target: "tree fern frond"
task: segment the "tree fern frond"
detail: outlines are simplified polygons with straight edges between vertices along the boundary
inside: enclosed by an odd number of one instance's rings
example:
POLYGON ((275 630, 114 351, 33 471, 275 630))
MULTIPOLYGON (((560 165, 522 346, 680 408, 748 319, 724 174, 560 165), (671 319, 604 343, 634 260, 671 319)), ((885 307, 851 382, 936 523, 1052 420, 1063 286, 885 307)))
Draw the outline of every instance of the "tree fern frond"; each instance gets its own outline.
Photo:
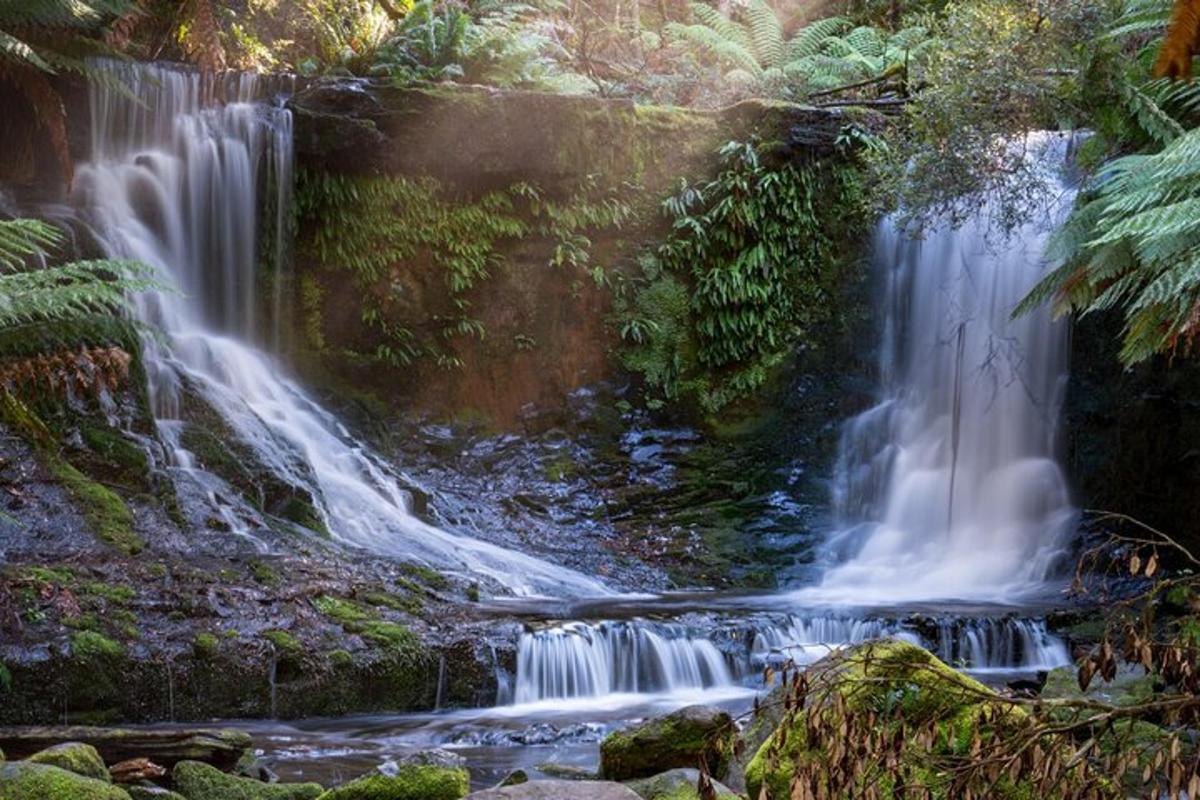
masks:
POLYGON ((779 67, 784 63, 786 54, 783 28, 774 10, 763 0, 751 0, 744 11, 750 35, 758 61, 763 67, 779 67))
POLYGON ((837 36, 850 28, 851 24, 849 20, 843 17, 831 17, 813 21, 795 33, 787 45, 789 61, 815 55, 820 52, 822 45, 828 38, 837 36))
POLYGON ((61 243, 62 235, 58 229, 40 220, 26 219, 0 220, 0 270, 13 270, 23 266, 27 258, 40 256, 61 243))

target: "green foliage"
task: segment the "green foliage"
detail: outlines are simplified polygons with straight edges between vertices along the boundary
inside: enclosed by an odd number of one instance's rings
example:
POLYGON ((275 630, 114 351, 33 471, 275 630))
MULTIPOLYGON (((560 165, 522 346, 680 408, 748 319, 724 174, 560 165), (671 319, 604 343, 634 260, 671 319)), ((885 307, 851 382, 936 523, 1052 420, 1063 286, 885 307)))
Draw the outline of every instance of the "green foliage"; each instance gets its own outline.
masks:
POLYGON ((108 260, 74 262, 63 265, 24 269, 26 263, 44 263, 49 251, 61 243, 61 232, 36 219, 0 220, 0 355, 24 355, 83 344, 126 343, 136 339, 136 328, 122 317, 130 293, 165 288, 152 279, 152 269, 136 262, 108 260))
POLYGON ((894 138, 892 149, 875 154, 884 184, 880 197, 897 197, 904 213, 920 224, 939 216, 961 221, 987 206, 1000 228, 1012 228, 1045 209, 1046 177, 1021 146, 1022 137, 1033 130, 1075 127, 1088 119, 1088 92, 1093 63, 1106 54, 1093 44, 1106 19, 1105 5, 1089 0, 964 0, 949 4, 933 26, 934 48, 923 71, 924 86, 905 107, 903 135, 894 138))
POLYGON ((314 608, 324 615, 341 623, 358 622, 374 619, 377 615, 353 602, 348 600, 327 595, 324 595, 316 598, 312 601, 314 608))
POLYGON ((816 325, 832 317, 832 287, 844 264, 835 246, 863 219, 862 189, 854 166, 847 163, 766 165, 761 148, 752 142, 730 142, 720 149, 722 168, 715 178, 701 185, 687 186, 663 203, 673 231, 655 256, 643 256, 640 287, 617 302, 621 334, 626 343, 625 366, 642 374, 656 401, 695 400, 706 412, 715 412, 761 388, 773 370, 816 325))
POLYGON ((211 658, 217 654, 219 647, 219 640, 216 635, 209 632, 198 632, 193 639, 193 653, 199 658, 211 658))
POLYGON ((82 661, 95 662, 118 660, 125 656, 125 648, 119 643, 111 640, 99 633, 92 631, 84 630, 74 634, 71 639, 71 649, 74 656, 82 661))
POLYGON ((1158 46, 1147 35, 1157 35, 1167 26, 1170 4, 1156 0, 1125 0, 1105 31, 1096 38, 1096 51, 1106 55, 1093 63, 1091 102, 1097 107, 1097 132, 1087 154, 1097 171, 1069 219, 1052 240, 1049 255, 1058 267, 1035 287, 1015 312, 1020 315, 1051 299, 1057 312, 1093 313, 1119 309, 1126 320, 1120 358, 1127 365, 1161 354, 1192 350, 1200 322, 1200 196, 1200 128, 1194 127, 1199 121, 1200 91, 1192 84, 1150 80, 1149 66, 1158 46), (1118 101, 1104 106, 1105 97, 1118 101))
POLYGON ((816 20, 797 31, 790 39, 785 38, 782 22, 765 0, 750 0, 741 12, 741 19, 732 19, 703 3, 693 3, 691 7, 694 24, 670 24, 667 32, 676 39, 711 55, 725 67, 725 80, 745 84, 752 92, 790 98, 801 98, 809 93, 903 73, 921 64, 934 45, 923 27, 914 27, 891 33, 868 26, 855 26, 843 16, 816 20))
POLYGON ((549 265, 557 267, 587 267, 591 243, 586 232, 621 225, 632 211, 613 194, 591 199, 586 189, 563 204, 545 198, 537 187, 523 183, 467 201, 452 197, 432 178, 355 177, 321 172, 302 172, 297 190, 297 212, 319 262, 327 269, 351 271, 361 298, 361 321, 383 339, 369 356, 388 365, 404 366, 426 357, 443 366, 458 366, 458 361, 446 348, 447 341, 460 336, 484 338, 483 324, 471 316, 469 293, 503 264, 499 244, 536 234, 552 238, 557 244, 549 265), (399 321, 409 287, 397 276, 400 266, 428 259, 441 271, 447 308, 427 319, 399 321))

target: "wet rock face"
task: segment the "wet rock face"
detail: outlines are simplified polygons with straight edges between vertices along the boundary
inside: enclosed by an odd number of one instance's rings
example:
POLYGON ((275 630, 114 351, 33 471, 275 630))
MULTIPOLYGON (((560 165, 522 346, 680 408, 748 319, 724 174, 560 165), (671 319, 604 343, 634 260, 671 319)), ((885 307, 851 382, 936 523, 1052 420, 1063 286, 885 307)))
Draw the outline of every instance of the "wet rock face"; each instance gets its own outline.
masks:
POLYGON ((613 732, 601 745, 601 776, 615 780, 627 780, 652 776, 673 768, 694 767, 705 764, 711 774, 719 779, 728 772, 736 729, 729 714, 723 710, 707 706, 691 706, 624 731, 613 732))

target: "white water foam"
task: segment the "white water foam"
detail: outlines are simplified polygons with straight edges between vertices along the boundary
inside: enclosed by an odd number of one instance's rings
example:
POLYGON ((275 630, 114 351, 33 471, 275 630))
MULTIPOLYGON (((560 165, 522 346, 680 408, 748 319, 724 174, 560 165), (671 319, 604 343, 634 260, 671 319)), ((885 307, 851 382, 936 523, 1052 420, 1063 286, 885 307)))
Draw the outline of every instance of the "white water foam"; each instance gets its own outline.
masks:
POLYGON ((959 229, 939 223, 920 240, 909 238, 887 219, 878 230, 875 250, 886 285, 880 369, 884 383, 880 403, 845 424, 837 465, 834 498, 839 524, 830 546, 836 560, 819 584, 792 594, 792 603, 866 605, 937 599, 1010 601, 1042 591, 1064 559, 1077 518, 1056 455, 1059 421, 1067 377, 1067 325, 1053 320, 1047 306, 1014 321, 1010 313, 1045 271, 1044 247, 1048 234, 1069 206, 1074 193, 1061 177, 1067 159, 1068 139, 1046 133, 1029 141, 1049 179, 1044 216, 1004 237, 990 227, 986 206, 959 229))
POLYGON ((280 88, 258 76, 229 74, 206 80, 194 72, 163 66, 125 63, 104 65, 133 94, 132 98, 109 81, 91 84, 92 160, 77 169, 74 200, 107 255, 151 263, 179 293, 153 293, 138 299, 139 317, 163 330, 165 342, 148 342, 146 356, 153 407, 177 477, 194 482, 217 505, 230 528, 263 549, 244 513, 222 497, 236 495, 215 476, 203 471, 181 442, 185 393, 197 392, 275 476, 309 496, 331 535, 342 543, 452 571, 487 577, 519 594, 607 594, 602 582, 569 569, 468 537, 451 534, 418 520, 410 511, 408 494, 388 467, 303 390, 276 360, 255 344, 278 340, 281 297, 278 279, 271 297, 265 296, 257 267, 262 236, 273 231, 276 271, 283 267, 291 195, 292 143, 291 114, 270 96, 280 88), (271 217, 261 213, 269 190, 271 217), (272 319, 263 319, 263 310, 275 307, 272 319))

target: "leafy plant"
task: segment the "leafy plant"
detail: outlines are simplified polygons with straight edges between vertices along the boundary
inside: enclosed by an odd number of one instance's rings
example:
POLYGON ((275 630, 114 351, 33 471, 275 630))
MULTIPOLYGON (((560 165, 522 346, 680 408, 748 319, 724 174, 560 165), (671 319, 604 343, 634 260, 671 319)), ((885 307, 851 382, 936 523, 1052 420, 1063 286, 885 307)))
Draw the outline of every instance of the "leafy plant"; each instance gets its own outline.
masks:
POLYGON ((648 385, 668 400, 684 398, 696 401, 706 412, 715 412, 761 388, 773 370, 814 327, 831 316, 831 285, 844 263, 834 247, 862 215, 862 190, 853 165, 844 162, 810 165, 764 163, 764 151, 754 142, 734 142, 720 148, 721 169, 714 179, 700 185, 685 185, 662 205, 673 226, 668 239, 653 257, 642 258, 643 285, 628 298, 619 298, 620 329, 627 346, 626 365, 642 374, 648 385))
POLYGON ((777 96, 801 97, 813 91, 882 78, 905 72, 911 64, 918 64, 933 46, 925 29, 916 27, 891 34, 869 26, 854 27, 845 17, 831 17, 817 20, 800 29, 790 38, 785 37, 783 24, 765 0, 749 0, 738 19, 727 17, 712 7, 697 2, 690 5, 694 24, 672 24, 666 28, 670 35, 710 54, 726 67, 725 79, 742 83, 752 91, 777 96))
POLYGON ((61 233, 41 221, 23 220, 0 220, 0 321, 0 355, 27 355, 86 344, 129 341, 133 327, 122 315, 126 307, 128 293, 162 289, 153 279, 151 269, 141 263, 118 260, 93 260, 27 269, 25 263, 44 261, 48 250, 61 243, 61 233))
POLYGON ((1025 299, 1014 313, 1022 314, 1050 299, 1058 312, 1092 313, 1120 309, 1126 318, 1120 359, 1129 365, 1159 354, 1192 350, 1200 329, 1200 196, 1200 129, 1193 127, 1200 104, 1200 91, 1194 85, 1150 80, 1150 61, 1156 48, 1152 37, 1167 27, 1169 4, 1160 0, 1127 0, 1103 37, 1106 42, 1132 43, 1134 55, 1122 68, 1110 69, 1107 78, 1114 94, 1124 102, 1115 121, 1101 127, 1102 146, 1109 152, 1139 147, 1145 152, 1127 154, 1102 163, 1065 226, 1052 239, 1049 255, 1058 265, 1025 299))

